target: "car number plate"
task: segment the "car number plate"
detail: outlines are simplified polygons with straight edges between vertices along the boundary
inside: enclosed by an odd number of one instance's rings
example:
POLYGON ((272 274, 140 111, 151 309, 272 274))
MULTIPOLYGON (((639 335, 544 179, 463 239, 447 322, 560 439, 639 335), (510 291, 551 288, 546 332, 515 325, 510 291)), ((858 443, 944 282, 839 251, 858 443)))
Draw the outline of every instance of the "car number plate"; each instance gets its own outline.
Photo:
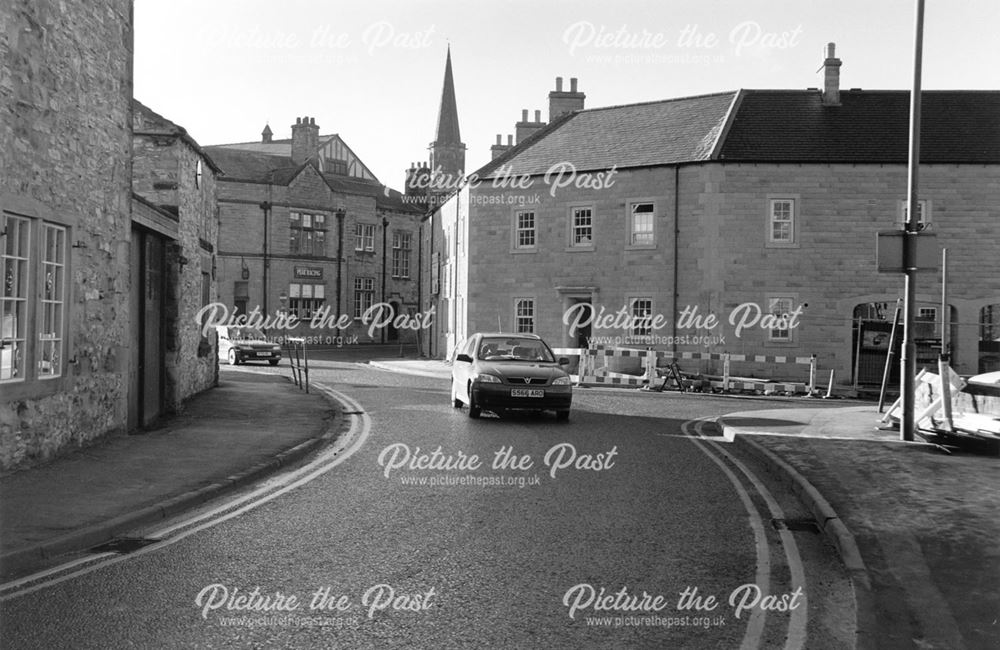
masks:
POLYGON ((511 389, 511 397, 519 397, 540 398, 544 397, 544 390, 538 389, 511 389))
POLYGON ((258 357, 267 357, 271 356, 271 352, 257 352, 256 355, 258 357))

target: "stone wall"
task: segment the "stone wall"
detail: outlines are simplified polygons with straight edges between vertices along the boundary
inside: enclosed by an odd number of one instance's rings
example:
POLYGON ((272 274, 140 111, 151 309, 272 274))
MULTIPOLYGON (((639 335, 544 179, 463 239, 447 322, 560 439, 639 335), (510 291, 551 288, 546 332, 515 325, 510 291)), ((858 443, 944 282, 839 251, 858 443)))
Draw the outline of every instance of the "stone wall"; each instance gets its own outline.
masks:
MULTIPOLYGON (((132 89, 132 0, 70 0, 59 3, 14 0, 0 5, 0 123, 0 210, 30 218, 34 228, 43 220, 66 227, 68 257, 64 355, 58 364, 61 377, 39 379, 37 346, 28 345, 26 380, 0 383, 0 468, 7 469, 43 460, 66 448, 124 428, 126 420, 131 157, 130 108, 132 89)), ((32 340, 38 336, 37 317, 29 334, 32 340)))
POLYGON ((197 315, 202 306, 217 301, 216 262, 219 232, 216 175, 208 161, 188 140, 177 135, 146 135, 140 134, 161 125, 140 124, 137 115, 135 127, 133 171, 133 191, 159 206, 172 206, 178 216, 178 238, 166 251, 166 298, 164 307, 165 381, 165 409, 175 412, 192 396, 215 385, 217 358, 214 336, 204 336, 197 315))
MULTIPOLYGON (((835 368, 838 380, 847 381, 852 375, 852 316, 855 305, 872 302, 894 303, 902 291, 901 273, 877 273, 875 259, 876 231, 899 229, 900 202, 906 195, 906 170, 904 165, 823 165, 727 164, 715 162, 680 166, 676 178, 672 167, 619 171, 612 186, 599 189, 560 189, 554 197, 538 177, 529 189, 513 191, 483 183, 473 191, 465 208, 454 197, 435 215, 435 250, 442 253, 442 329, 445 355, 457 337, 447 333, 450 319, 462 320, 462 298, 467 300, 468 319, 450 329, 460 333, 498 329, 514 331, 514 298, 534 298, 536 307, 536 331, 556 347, 573 345, 562 316, 573 300, 587 298, 611 315, 637 297, 648 298, 665 325, 648 344, 666 350, 782 356, 817 356, 821 373, 835 368), (771 297, 790 296, 804 310, 789 341, 773 340, 759 322, 737 333, 730 319, 738 306, 751 303, 766 313, 771 297), (790 247, 769 247, 766 243, 768 200, 775 196, 796 198, 796 243, 790 247), (655 204, 655 243, 651 246, 632 246, 629 236, 629 204, 638 200, 655 204), (594 246, 580 249, 570 247, 569 216, 572 206, 591 206, 594 217, 594 246), (514 213, 523 209, 535 211, 537 244, 534 250, 518 250, 513 243, 514 213), (697 323, 675 328, 676 318, 687 308, 697 309, 696 316, 714 315, 719 323, 711 329, 697 323), (457 257, 458 271, 448 264, 468 246, 467 259, 457 257), (468 215, 468 235, 463 242, 463 211, 468 215), (453 285, 468 273, 468 288, 453 285)), ((921 169, 921 196, 929 201, 930 232, 937 234, 937 247, 949 247, 949 301, 958 313, 953 367, 963 375, 977 372, 979 308, 1000 302, 1000 260, 995 251, 1000 235, 1000 175, 995 165, 924 165, 921 169)), ((805 380, 809 366, 747 363, 732 367, 737 375, 805 380)), ((918 300, 932 307, 940 304, 940 273, 928 270, 917 275, 918 300)), ((684 370, 721 373, 720 362, 683 362, 684 370)), ((593 336, 626 337, 631 333, 620 327, 594 327, 593 336)), ((648 347, 638 341, 630 347, 648 347)))
MULTIPOLYGON (((351 318, 352 324, 345 329, 311 328, 307 322, 289 333, 313 338, 313 344, 337 345, 336 340, 358 338, 358 342, 382 342, 381 332, 353 319, 355 312, 354 278, 369 277, 374 279, 374 303, 396 300, 404 311, 417 308, 419 216, 380 210, 372 196, 334 192, 312 167, 307 167, 286 186, 229 181, 224 178, 220 181, 219 300, 231 311, 234 304, 235 281, 246 281, 249 295, 248 310, 258 306, 272 314, 281 306, 280 295, 289 291, 289 284, 304 281, 294 276, 296 267, 319 269, 321 276, 314 280, 325 285, 325 303, 332 318, 343 313, 351 318), (293 254, 290 249, 289 212, 323 214, 327 229, 324 257, 293 254), (411 233, 410 279, 391 277, 392 234, 396 230, 411 233), (374 251, 355 251, 355 227, 359 222, 375 226, 374 251), (264 213, 260 206, 264 200, 272 204, 268 220, 268 275, 266 293, 264 283, 264 213), (382 296, 382 256, 383 218, 389 221, 386 246, 385 294, 382 296), (338 225, 335 211, 344 208, 342 260, 338 263, 338 225), (339 302, 337 295, 338 265, 342 276, 339 302), (243 280, 244 266, 250 276, 243 280)), ((417 340, 413 331, 400 331, 400 341, 409 343, 417 340)), ((270 332, 277 336, 284 332, 270 332)))

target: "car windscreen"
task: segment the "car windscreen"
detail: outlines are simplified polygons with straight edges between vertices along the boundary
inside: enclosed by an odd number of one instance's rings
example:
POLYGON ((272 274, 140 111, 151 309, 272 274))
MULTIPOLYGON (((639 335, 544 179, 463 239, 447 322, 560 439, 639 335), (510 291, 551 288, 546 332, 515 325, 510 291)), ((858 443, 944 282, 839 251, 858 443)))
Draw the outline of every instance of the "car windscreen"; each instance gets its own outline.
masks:
POLYGON ((265 340, 265 336, 259 329, 242 327, 244 328, 233 328, 230 335, 233 340, 265 340))
POLYGON ((554 359, 548 347, 541 341, 537 339, 527 339, 511 337, 488 337, 481 340, 476 357, 481 360, 505 360, 554 362, 554 359))

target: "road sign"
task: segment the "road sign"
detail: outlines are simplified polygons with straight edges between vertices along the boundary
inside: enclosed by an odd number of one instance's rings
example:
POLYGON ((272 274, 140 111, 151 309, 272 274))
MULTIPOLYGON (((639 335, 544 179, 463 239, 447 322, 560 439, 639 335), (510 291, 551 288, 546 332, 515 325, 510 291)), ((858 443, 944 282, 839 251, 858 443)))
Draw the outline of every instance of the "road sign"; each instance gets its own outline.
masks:
MULTIPOLYGON (((903 266, 903 244, 905 231, 899 230, 877 232, 876 256, 877 268, 878 272, 890 272, 903 273, 905 270, 903 266)), ((916 246, 915 265, 918 270, 937 270, 940 260, 940 251, 937 245, 935 234, 922 232, 910 234, 916 238, 916 246)))

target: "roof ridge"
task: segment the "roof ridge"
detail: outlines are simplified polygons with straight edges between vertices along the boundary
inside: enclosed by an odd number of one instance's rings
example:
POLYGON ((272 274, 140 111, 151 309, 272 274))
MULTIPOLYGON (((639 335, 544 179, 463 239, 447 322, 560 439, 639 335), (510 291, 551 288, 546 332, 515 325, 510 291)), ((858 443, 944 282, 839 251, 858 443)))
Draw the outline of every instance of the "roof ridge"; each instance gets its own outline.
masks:
MULTIPOLYGON (((275 139, 268 143, 261 142, 260 140, 256 140, 243 142, 237 142, 214 144, 205 146, 212 147, 230 147, 236 145, 267 144, 275 144, 290 143, 293 139, 290 137, 284 138, 275 139)), ((319 140, 329 139, 335 137, 339 137, 339 132, 318 136, 319 140)))
POLYGON ((588 113, 609 110, 666 103, 711 97, 715 97, 738 93, 742 89, 719 91, 717 92, 671 98, 624 104, 620 104, 597 107, 575 111, 575 113, 588 113))

